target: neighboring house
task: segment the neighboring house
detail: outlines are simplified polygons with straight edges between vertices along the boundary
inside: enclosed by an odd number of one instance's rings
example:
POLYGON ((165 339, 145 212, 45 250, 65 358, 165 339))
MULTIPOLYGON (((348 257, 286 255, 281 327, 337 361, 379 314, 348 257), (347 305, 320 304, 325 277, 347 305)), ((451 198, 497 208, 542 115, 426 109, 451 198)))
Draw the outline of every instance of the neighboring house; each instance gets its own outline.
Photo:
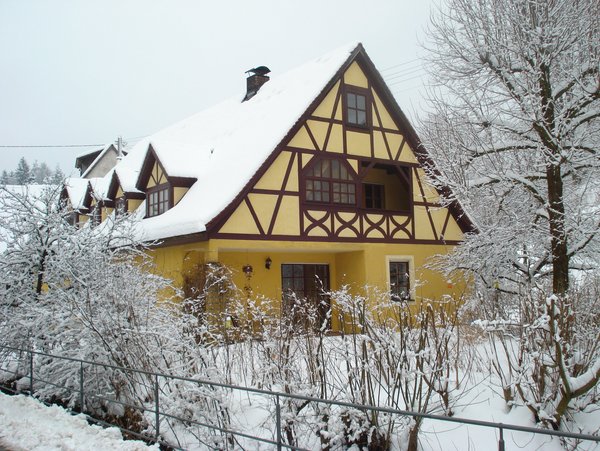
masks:
POLYGON ((61 198, 72 211, 71 220, 72 224, 83 224, 91 219, 92 224, 96 225, 105 219, 111 213, 114 206, 114 197, 107 198, 107 189, 111 178, 115 172, 115 166, 127 153, 121 150, 121 156, 118 149, 112 144, 108 144, 104 148, 82 154, 76 158, 75 167, 80 170, 80 178, 71 177, 66 180, 61 193, 61 198))
MULTIPOLYGON (((432 255, 447 253, 475 228, 458 203, 442 207, 439 193, 428 180, 423 166, 434 165, 361 44, 357 44, 331 53, 269 81, 266 67, 256 68, 248 78, 247 95, 221 103, 140 141, 105 179, 109 181, 104 197, 122 210, 139 212, 144 240, 158 240, 152 252, 158 271, 181 285, 185 275, 198 270, 203 264, 217 262, 232 269, 235 285, 246 288, 248 295, 266 296, 284 313, 290 308, 287 294, 294 292, 306 302, 330 302, 321 292, 347 285, 358 292, 366 285, 388 291, 392 299, 426 299, 459 298, 462 289, 424 266, 432 255)), ((340 328, 334 316, 331 328, 340 328)))
POLYGON ((60 196, 65 205, 70 211, 70 223, 73 225, 86 223, 90 216, 88 216, 90 205, 86 205, 88 191, 89 189, 89 180, 80 178, 67 178, 64 183, 60 196))
POLYGON ((101 149, 79 155, 76 159, 75 166, 80 172, 80 176, 83 178, 93 178, 106 176, 115 166, 118 162, 120 157, 118 149, 112 144, 110 144, 101 149))

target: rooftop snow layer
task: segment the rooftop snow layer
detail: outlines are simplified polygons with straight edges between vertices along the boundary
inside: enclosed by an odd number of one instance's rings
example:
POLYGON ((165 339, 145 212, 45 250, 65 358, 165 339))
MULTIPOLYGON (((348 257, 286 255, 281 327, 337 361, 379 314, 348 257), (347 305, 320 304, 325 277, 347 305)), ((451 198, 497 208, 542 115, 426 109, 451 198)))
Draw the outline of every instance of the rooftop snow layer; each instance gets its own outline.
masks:
POLYGON ((70 177, 65 180, 64 186, 66 189, 73 208, 74 210, 78 210, 84 207, 84 200, 89 180, 80 178, 70 177))
POLYGON ((159 216, 142 220, 142 226, 148 239, 158 239, 205 231, 207 223, 223 210, 242 189, 349 57, 359 44, 353 43, 314 60, 287 73, 272 77, 250 101, 242 102, 243 95, 223 102, 162 130, 138 142, 117 166, 117 173, 124 188, 134 186, 150 144, 154 149, 168 176, 197 178, 197 180, 184 197, 174 208, 159 216))

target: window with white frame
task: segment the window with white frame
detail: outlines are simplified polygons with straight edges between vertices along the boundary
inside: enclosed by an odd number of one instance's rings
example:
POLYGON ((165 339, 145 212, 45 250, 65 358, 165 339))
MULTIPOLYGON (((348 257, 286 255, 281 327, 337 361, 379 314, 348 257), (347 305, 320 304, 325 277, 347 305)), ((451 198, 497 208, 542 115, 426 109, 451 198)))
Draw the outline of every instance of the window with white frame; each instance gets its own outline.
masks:
POLYGON ((412 277, 413 269, 414 265, 412 256, 393 256, 387 258, 387 272, 389 292, 393 301, 398 301, 414 300, 413 291, 414 277, 412 277))

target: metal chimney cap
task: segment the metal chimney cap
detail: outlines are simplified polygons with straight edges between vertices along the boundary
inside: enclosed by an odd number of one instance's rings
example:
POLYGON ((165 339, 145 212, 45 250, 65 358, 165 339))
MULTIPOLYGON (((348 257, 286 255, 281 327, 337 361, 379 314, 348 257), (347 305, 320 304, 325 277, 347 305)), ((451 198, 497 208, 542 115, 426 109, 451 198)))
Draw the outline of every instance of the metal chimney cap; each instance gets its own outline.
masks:
POLYGON ((259 66, 244 72, 247 74, 264 76, 269 73, 270 73, 270 69, 268 67, 264 66, 259 66))

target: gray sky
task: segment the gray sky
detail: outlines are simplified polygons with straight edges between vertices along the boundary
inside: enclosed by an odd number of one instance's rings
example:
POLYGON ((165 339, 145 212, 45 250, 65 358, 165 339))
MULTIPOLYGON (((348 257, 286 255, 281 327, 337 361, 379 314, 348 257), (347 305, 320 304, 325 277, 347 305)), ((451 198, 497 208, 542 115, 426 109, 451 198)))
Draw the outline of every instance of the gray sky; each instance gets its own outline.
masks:
MULTIPOLYGON (((285 0, 240 1, 159 0, 0 0, 0 146, 95 144, 112 142, 120 134, 130 143, 229 97, 243 95, 245 88, 245 71, 259 65, 269 66, 273 77, 349 42, 361 41, 372 59, 387 80, 402 109, 412 118, 419 105, 423 74, 416 59, 423 53, 418 44, 422 41, 429 16, 430 0, 361 0, 306 0, 293 2, 285 0)), ((67 175, 73 170, 75 156, 92 148, 39 148, 33 149, 0 147, 0 169, 14 170, 20 157, 47 162, 52 169, 58 163, 67 175)))

